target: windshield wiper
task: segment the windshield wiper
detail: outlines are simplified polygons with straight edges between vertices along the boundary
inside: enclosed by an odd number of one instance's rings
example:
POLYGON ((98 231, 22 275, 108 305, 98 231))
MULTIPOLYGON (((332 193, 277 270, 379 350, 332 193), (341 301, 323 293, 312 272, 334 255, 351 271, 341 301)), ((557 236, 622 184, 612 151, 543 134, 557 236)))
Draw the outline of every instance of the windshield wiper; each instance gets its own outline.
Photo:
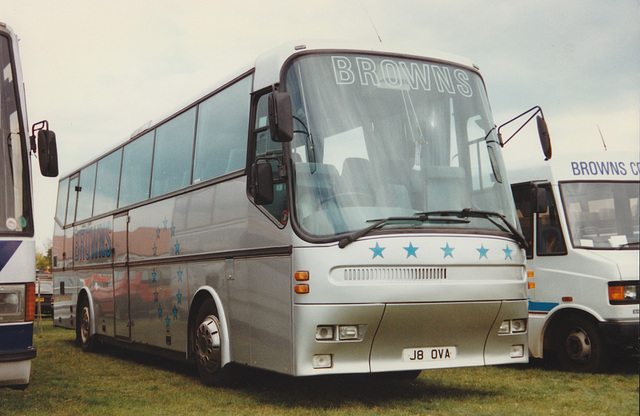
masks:
POLYGON ((488 220, 499 228, 504 231, 509 231, 522 248, 527 249, 528 245, 524 236, 511 224, 508 221, 503 215, 497 212, 472 210, 471 208, 466 208, 460 211, 439 211, 420 213, 417 215, 425 215, 427 216, 432 215, 455 216, 459 218, 467 218, 471 217, 480 218, 484 218, 488 220), (506 227, 506 229, 500 224, 493 220, 493 216, 499 218, 506 227))
POLYGON ((625 243, 618 246, 617 249, 617 250, 621 250, 627 248, 627 247, 640 246, 640 242, 628 242, 630 243, 625 243))
POLYGON ((431 212, 429 213, 416 213, 415 216, 397 217, 390 217, 383 219, 368 220, 367 222, 374 222, 373 224, 363 229, 352 232, 339 241, 339 247, 343 248, 367 234, 373 230, 383 226, 390 222, 401 221, 417 221, 421 222, 430 221, 435 221, 458 222, 467 223, 470 221, 468 220, 456 217, 446 218, 448 217, 433 219, 428 217, 432 214, 438 214, 441 212, 431 212))

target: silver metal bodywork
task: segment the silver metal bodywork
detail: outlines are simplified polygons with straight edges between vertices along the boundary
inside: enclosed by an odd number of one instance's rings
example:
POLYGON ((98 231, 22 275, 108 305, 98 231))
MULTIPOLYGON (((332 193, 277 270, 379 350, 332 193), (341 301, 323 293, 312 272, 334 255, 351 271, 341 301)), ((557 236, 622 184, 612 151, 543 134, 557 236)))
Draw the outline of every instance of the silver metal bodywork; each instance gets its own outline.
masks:
MULTIPOLYGON (((93 219, 64 225, 57 220, 54 233, 55 292, 54 323, 64 327, 76 329, 78 302, 88 298, 92 316, 91 333, 131 345, 160 348, 190 358, 195 348, 189 335, 200 324, 193 322, 204 297, 213 300, 220 326, 221 364, 232 362, 298 376, 337 373, 364 373, 527 362, 526 332, 498 334, 502 322, 527 317, 524 271, 524 253, 512 235, 502 229, 465 231, 459 229, 411 230, 370 234, 340 249, 337 241, 310 237, 286 215, 274 219, 264 208, 253 203, 247 192, 247 168, 112 212, 93 219), (317 340, 318 326, 349 326, 359 328, 356 340, 317 340), (416 362, 402 358, 405 350, 422 349, 437 354, 445 350, 454 354, 416 362), (296 293, 294 274, 299 271, 309 272, 308 293, 296 293), (331 366, 319 367, 314 356, 331 356, 331 366), (523 346, 523 354, 511 354, 513 345, 523 346)), ((280 82, 282 66, 301 49, 288 46, 258 59, 253 70, 253 92, 280 82)), ((471 62, 455 61, 466 70, 475 71, 471 62)), ((449 58, 437 55, 438 63, 449 58)), ((289 175, 293 175, 293 165, 288 165, 289 175)))

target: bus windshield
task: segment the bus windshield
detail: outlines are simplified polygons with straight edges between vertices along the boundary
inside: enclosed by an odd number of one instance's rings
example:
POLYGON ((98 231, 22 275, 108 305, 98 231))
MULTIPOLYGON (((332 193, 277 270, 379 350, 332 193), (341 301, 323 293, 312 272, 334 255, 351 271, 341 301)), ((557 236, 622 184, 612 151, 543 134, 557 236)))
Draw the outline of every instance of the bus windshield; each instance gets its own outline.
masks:
POLYGON ((0 75, 2 79, 0 86, 0 218, 0 234, 26 232, 31 218, 25 211, 29 205, 24 203, 27 193, 25 188, 28 183, 25 179, 25 147, 23 141, 24 134, 20 128, 20 122, 18 109, 17 90, 9 41, 7 37, 0 35, 0 75))
POLYGON ((583 248, 607 248, 638 249, 639 237, 639 215, 638 211, 639 187, 638 182, 569 182, 560 184, 564 206, 573 246, 583 248))
POLYGON ((503 173, 504 167, 482 79, 475 71, 449 64, 391 56, 343 53, 336 54, 303 55, 289 66, 286 73, 286 90, 291 95, 294 118, 294 137, 291 148, 294 167, 293 192, 295 219, 303 232, 314 237, 328 238, 366 228, 375 220, 400 217, 408 220, 388 222, 393 227, 467 231, 474 229, 497 231, 505 229, 492 216, 472 216, 463 221, 451 221, 429 215, 429 221, 411 221, 417 213, 460 212, 466 209, 502 214, 510 224, 516 224, 512 199, 503 173))

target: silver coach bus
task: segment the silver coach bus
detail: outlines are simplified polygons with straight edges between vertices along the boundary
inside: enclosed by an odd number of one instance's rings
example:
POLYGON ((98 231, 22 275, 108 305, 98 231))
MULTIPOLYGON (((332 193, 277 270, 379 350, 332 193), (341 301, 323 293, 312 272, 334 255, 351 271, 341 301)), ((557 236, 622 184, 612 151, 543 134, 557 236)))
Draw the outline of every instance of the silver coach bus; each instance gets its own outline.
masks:
POLYGON ((400 372, 413 377, 424 369, 528 362, 524 239, 517 228, 517 218, 482 78, 472 62, 442 54, 427 55, 374 48, 306 44, 284 46, 259 57, 247 70, 225 81, 199 99, 142 129, 121 145, 60 179, 53 244, 55 325, 75 329, 82 349, 90 349, 97 339, 195 362, 204 383, 224 383, 232 363, 298 376, 349 373, 400 372))

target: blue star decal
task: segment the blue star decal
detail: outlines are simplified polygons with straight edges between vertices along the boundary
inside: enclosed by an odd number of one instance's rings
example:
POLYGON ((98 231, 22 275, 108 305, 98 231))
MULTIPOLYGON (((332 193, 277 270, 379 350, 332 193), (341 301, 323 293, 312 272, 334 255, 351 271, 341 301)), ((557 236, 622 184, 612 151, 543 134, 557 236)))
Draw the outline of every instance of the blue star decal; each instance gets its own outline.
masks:
POLYGON ((173 317, 176 318, 177 318, 177 316, 178 310, 176 306, 174 304, 174 307, 172 311, 173 311, 173 317))
POLYGON ((182 281, 182 277, 183 271, 179 269, 177 273, 178 273, 178 281, 182 281))
POLYGON ((160 230, 159 226, 156 230, 156 237, 159 238, 160 238, 160 230))
POLYGON ((158 290, 154 291, 154 303, 158 302, 158 293, 157 291, 158 290))
POLYGON ((174 237, 175 235, 175 228, 173 225, 171 228, 171 237, 174 237))
POLYGON ((165 320, 166 324, 166 327, 169 328, 170 324, 170 318, 167 316, 165 320))
POLYGON ((510 249, 508 245, 507 245, 505 249, 502 250, 505 252, 505 260, 510 259, 512 260, 511 254, 513 250, 510 249))
POLYGON ((380 247, 378 243, 376 241, 376 246, 373 248, 368 248, 373 251, 373 259, 374 259, 378 256, 380 256, 382 259, 383 257, 382 251, 386 248, 384 247, 380 247))
POLYGON ((181 295, 180 290, 177 295, 176 294, 177 298, 178 304, 181 304, 181 300, 182 294, 181 295))
POLYGON ((162 315, 162 309, 161 305, 158 309, 158 315, 161 319, 162 315))
POLYGON ((482 243, 481 248, 477 249, 476 249, 479 253, 479 259, 481 259, 483 257, 487 259, 488 259, 487 254, 487 252, 490 250, 485 248, 484 247, 482 243))
POLYGON ((157 248, 154 244, 153 251, 153 256, 156 256, 156 252, 157 248))
POLYGON ((409 258, 411 256, 417 258, 416 252, 419 247, 413 247, 411 241, 409 245, 410 246, 404 248, 407 252, 407 258, 409 258))
POLYGON ((155 269, 152 273, 152 282, 156 282, 157 280, 157 272, 156 274, 155 269))
POLYGON ((166 231, 168 222, 166 219, 163 221, 164 228, 166 231))
POLYGON ((441 248, 444 252, 444 257, 442 258, 446 258, 448 256, 452 258, 454 258, 453 257, 452 253, 455 248, 451 248, 447 242, 446 245, 447 246, 441 248))
POLYGON ((181 244, 177 243, 175 245, 175 253, 176 255, 180 254, 180 245, 181 244))

